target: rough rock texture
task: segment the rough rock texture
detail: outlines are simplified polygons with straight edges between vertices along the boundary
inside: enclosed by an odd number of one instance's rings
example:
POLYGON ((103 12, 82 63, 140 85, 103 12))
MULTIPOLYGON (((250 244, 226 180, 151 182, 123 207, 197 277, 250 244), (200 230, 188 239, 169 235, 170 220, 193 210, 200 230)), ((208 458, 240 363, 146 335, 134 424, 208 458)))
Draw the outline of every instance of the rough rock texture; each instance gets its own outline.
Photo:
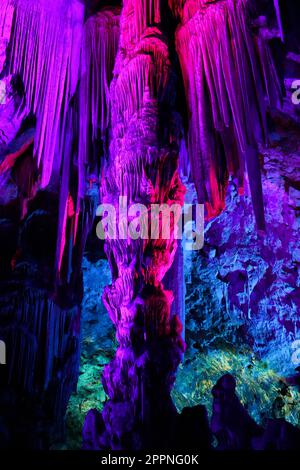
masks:
POLYGON ((226 209, 221 215, 206 225, 206 243, 203 250, 186 260, 186 336, 187 348, 184 362, 177 375, 173 398, 179 410, 188 405, 193 406, 200 402, 206 406, 210 416, 212 408, 210 390, 223 372, 228 371, 236 378, 238 396, 250 415, 261 426, 268 427, 268 418, 285 419, 295 426, 299 426, 300 419, 299 398, 299 361, 298 347, 299 335, 299 190, 297 190, 299 177, 299 128, 280 117, 270 135, 270 147, 261 149, 266 223, 266 234, 262 237, 258 236, 254 228, 254 215, 247 189, 244 197, 239 195, 235 184, 231 183, 227 196, 226 209))
MULTIPOLYGON (((205 334, 206 339, 202 344, 203 348, 212 347, 220 343, 231 345, 236 345, 246 339, 255 353, 268 360, 273 370, 286 375, 292 373, 295 366, 292 362, 292 345, 299 337, 299 209, 299 192, 298 188, 299 168, 298 130, 284 129, 278 122, 271 136, 271 148, 261 150, 261 158, 263 162, 263 182, 266 222, 266 233, 260 236, 256 233, 252 209, 248 196, 239 196, 237 188, 232 181, 227 196, 227 207, 222 214, 207 225, 205 238, 207 243, 201 253, 193 255, 197 263, 192 262, 186 300, 188 313, 186 328, 205 334)), ((199 340, 195 334, 195 343, 199 340)))

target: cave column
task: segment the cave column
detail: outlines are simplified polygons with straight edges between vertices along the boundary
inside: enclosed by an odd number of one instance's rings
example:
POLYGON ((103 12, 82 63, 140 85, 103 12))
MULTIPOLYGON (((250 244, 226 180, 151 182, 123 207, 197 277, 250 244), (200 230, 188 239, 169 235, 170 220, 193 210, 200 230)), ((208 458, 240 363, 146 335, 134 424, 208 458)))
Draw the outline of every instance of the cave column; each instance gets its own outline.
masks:
MULTIPOLYGON (((167 444, 171 439, 171 429, 176 413, 170 394, 175 378, 175 373, 181 359, 184 346, 181 334, 182 328, 178 315, 171 315, 173 293, 164 289, 163 279, 173 262, 178 243, 174 236, 174 224, 170 226, 170 238, 150 239, 150 218, 151 204, 164 204, 170 208, 174 203, 182 207, 185 190, 178 175, 178 145, 180 130, 175 127, 176 115, 173 111, 175 88, 174 75, 169 55, 168 39, 164 33, 161 18, 161 2, 126 0, 124 4, 120 26, 121 30, 119 51, 116 62, 114 79, 111 86, 112 114, 112 137, 109 162, 102 188, 102 201, 114 205, 118 217, 120 197, 126 200, 129 208, 134 204, 144 204, 148 237, 133 239, 129 236, 123 238, 120 232, 116 240, 106 240, 106 251, 112 273, 112 284, 105 289, 103 301, 116 328, 118 347, 115 358, 106 367, 103 374, 103 384, 110 399, 105 406, 102 415, 103 431, 98 441, 98 447, 106 447, 114 449, 135 449, 167 444)), ((133 222, 129 212, 128 223, 133 222)))

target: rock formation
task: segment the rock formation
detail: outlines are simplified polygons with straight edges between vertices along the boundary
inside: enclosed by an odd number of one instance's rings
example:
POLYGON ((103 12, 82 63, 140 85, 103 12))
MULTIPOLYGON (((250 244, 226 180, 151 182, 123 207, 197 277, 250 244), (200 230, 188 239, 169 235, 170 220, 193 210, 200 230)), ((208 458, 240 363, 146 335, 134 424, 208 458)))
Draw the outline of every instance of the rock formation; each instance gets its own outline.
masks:
MULTIPOLYGON (((174 46, 180 59, 189 114, 188 143, 191 165, 191 175, 198 192, 198 200, 207 205, 207 217, 215 216, 224 207, 225 193, 229 174, 234 175, 242 189, 245 166, 248 172, 258 228, 264 229, 263 206, 257 145, 257 140, 266 137, 266 123, 265 94, 276 106, 280 91, 276 86, 276 76, 267 45, 261 42, 259 52, 255 53, 254 41, 247 28, 245 1, 221 1, 212 5, 205 1, 193 2, 170 2, 169 7, 157 1, 151 3, 144 1, 134 2, 129 0, 124 2, 120 22, 120 43, 111 87, 112 133, 108 168, 106 169, 102 191, 104 202, 113 203, 118 213, 119 197, 125 196, 130 205, 142 203, 150 208, 150 203, 183 204, 183 189, 178 176, 178 153, 183 130, 176 114, 174 46), (170 32, 171 13, 180 22, 176 30, 174 44, 170 32), (262 63, 264 72, 259 71, 262 63)), ((182 328, 176 316, 170 317, 171 293, 164 291, 162 281, 173 260, 177 244, 172 238, 168 241, 128 240, 106 241, 106 251, 111 267, 113 282, 105 291, 103 300, 116 327, 119 344, 115 359, 106 367, 103 376, 103 383, 110 400, 105 406, 101 417, 95 417, 95 409, 88 415, 84 431, 84 447, 121 449, 128 448, 167 447, 175 443, 171 430, 175 424, 176 413, 171 403, 170 394, 182 348, 180 334, 182 328), (101 421, 102 425, 98 441, 90 427, 101 421)))
MULTIPOLYGON (((118 216, 120 197, 136 210, 128 215, 136 238, 121 237, 105 240, 105 251, 111 267, 112 283, 104 292, 103 302, 116 329, 118 347, 115 358, 105 368, 102 380, 109 399, 101 415, 93 410, 88 414, 84 427, 84 448, 103 449, 138 449, 178 445, 181 438, 177 428, 198 429, 188 408, 179 417, 170 396, 177 369, 184 351, 182 313, 172 306, 174 292, 178 307, 183 296, 173 264, 180 266, 177 256, 176 221, 171 222, 169 239, 140 237, 143 228, 133 224, 141 203, 149 216, 152 204, 183 207, 185 191, 181 176, 195 185, 199 202, 205 204, 207 221, 224 210, 226 192, 230 180, 242 196, 244 183, 249 183, 257 229, 265 228, 258 145, 267 141, 267 109, 279 109, 281 91, 267 37, 271 31, 260 31, 264 19, 255 12, 256 2, 251 0, 141 0, 107 1, 59 0, 54 3, 46 0, 0 0, 0 264, 0 338, 7 346, 7 367, 0 372, 0 434, 3 447, 47 448, 63 434, 63 420, 67 404, 78 377, 80 333, 80 306, 82 295, 81 263, 87 236, 93 226, 98 202, 113 204, 118 216)), ((228 391, 222 380, 214 390, 216 403, 213 428, 223 447, 247 447, 257 427, 245 417, 234 396, 234 386, 228 391), (236 425, 215 417, 228 399, 252 430, 239 442, 232 443, 222 428, 236 425)), ((296 34, 289 34, 287 18, 280 3, 266 1, 266 11, 272 6, 271 23, 295 54, 296 34)), ((211 445, 205 410, 201 407, 194 411, 201 422, 203 449, 211 445)), ((287 426, 271 426, 270 435, 289 433, 287 426)), ((228 282, 235 284, 237 273, 231 274, 228 282)), ((257 441, 257 447, 263 447, 265 442, 257 441)))

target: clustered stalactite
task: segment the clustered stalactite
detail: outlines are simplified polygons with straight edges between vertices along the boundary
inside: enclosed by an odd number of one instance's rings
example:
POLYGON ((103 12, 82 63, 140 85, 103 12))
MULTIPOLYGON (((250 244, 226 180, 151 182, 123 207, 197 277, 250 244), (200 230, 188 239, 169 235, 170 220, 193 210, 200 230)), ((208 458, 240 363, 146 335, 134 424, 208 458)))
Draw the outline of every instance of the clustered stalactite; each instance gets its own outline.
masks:
MULTIPOLYGON (((56 267, 60 273, 63 257, 68 256, 65 252, 67 236, 66 231, 68 215, 68 208, 71 200, 73 207, 73 221, 72 230, 68 237, 75 243, 77 235, 81 230, 78 224, 80 214, 84 212, 84 200, 93 184, 98 184, 101 168, 101 156, 105 157, 107 152, 108 140, 107 134, 110 108, 109 90, 119 39, 119 8, 109 9, 105 8, 85 21, 78 47, 72 54, 79 54, 79 67, 75 69, 78 74, 74 74, 74 68, 71 68, 74 84, 78 85, 72 96, 72 104, 67 111, 66 124, 61 137, 63 158, 61 165, 61 184, 57 250, 56 255, 56 267), (76 177, 72 176, 72 171, 74 167, 76 177), (102 148, 98 144, 100 140, 102 148)), ((90 216, 94 217, 96 206, 90 216)))
POLYGON ((97 181, 100 170, 100 156, 95 156, 95 140, 103 140, 107 146, 105 134, 108 126, 109 110, 109 95, 108 90, 117 50, 119 35, 119 8, 105 9, 85 21, 84 7, 80 2, 71 0, 56 2, 55 8, 43 0, 34 3, 29 0, 1 0, 1 19, 4 33, 2 51, 6 50, 6 59, 2 73, 9 77, 19 77, 24 91, 23 99, 15 113, 21 117, 15 124, 15 135, 25 117, 33 114, 36 120, 34 144, 34 154, 39 175, 38 187, 42 189, 61 184, 56 269, 60 271, 66 243, 66 232, 68 205, 74 204, 75 219, 72 236, 75 241, 79 217, 84 205, 83 201, 89 187, 89 180, 97 181))
POLYGON ((208 217, 216 216, 224 209, 226 189, 229 176, 234 176, 241 192, 244 186, 244 174, 247 170, 257 224, 260 229, 264 229, 263 205, 258 154, 258 142, 266 143, 266 106, 276 107, 279 103, 280 87, 268 46, 259 39, 253 39, 247 23, 247 3, 243 0, 222 0, 214 3, 204 0, 182 2, 182 7, 178 9, 178 2, 174 2, 171 6, 180 19, 180 24, 176 31, 176 47, 181 65, 188 104, 189 117, 188 146, 192 177, 195 182, 199 200, 206 204, 208 217))

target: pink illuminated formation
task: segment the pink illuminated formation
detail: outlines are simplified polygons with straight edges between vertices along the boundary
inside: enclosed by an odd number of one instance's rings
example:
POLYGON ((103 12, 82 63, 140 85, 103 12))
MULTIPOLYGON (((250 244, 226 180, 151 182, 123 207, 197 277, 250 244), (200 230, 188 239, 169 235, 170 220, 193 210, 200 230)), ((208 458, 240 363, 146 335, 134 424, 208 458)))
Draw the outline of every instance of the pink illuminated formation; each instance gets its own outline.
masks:
MULTIPOLYGON (((24 119, 34 120, 33 160, 36 172, 25 198, 29 200, 40 190, 47 188, 59 194, 56 245, 55 276, 59 283, 72 283, 86 236, 93 222, 97 199, 114 205, 118 211, 119 196, 127 196, 128 204, 141 203, 150 209, 151 203, 184 204, 185 188, 180 179, 179 161, 183 162, 183 172, 190 170, 197 191, 199 202, 206 204, 206 218, 217 216, 224 207, 228 177, 235 178, 242 194, 246 174, 249 181, 257 227, 264 230, 264 214, 257 144, 266 142, 266 108, 278 105, 279 86, 268 46, 249 30, 248 0, 124 0, 122 7, 104 7, 92 15, 80 0, 0 0, 0 70, 11 86, 17 77, 22 85, 22 92, 8 94, 3 115, 0 171, 1 183, 25 149, 31 148, 32 135, 12 151, 8 146, 16 136, 24 119), (176 93, 182 75, 184 98, 180 100, 176 93), (92 189, 97 186, 97 197, 91 201, 92 189)), ((105 249, 112 273, 112 284, 105 289, 103 301, 116 328, 119 346, 115 358, 104 369, 103 383, 110 400, 106 403, 102 415, 92 412, 87 417, 84 432, 84 447, 89 448, 109 448, 116 449, 167 446, 176 415, 170 394, 184 349, 179 315, 172 313, 173 292, 165 289, 163 281, 176 256, 177 244, 172 226, 170 240, 106 240, 105 249)))

